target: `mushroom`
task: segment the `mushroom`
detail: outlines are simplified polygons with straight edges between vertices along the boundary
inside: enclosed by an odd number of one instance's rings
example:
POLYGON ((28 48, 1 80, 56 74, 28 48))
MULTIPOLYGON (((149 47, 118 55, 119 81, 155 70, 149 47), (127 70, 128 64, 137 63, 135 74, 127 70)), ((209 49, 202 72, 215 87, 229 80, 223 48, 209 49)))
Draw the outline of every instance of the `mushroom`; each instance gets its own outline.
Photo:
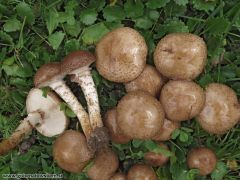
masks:
POLYGON ((187 163, 189 168, 194 169, 192 168, 197 169, 199 170, 199 174, 203 176, 209 174, 215 169, 217 161, 217 158, 215 154, 211 149, 204 147, 196 147, 198 148, 193 148, 192 150, 188 152, 187 159, 187 163))
POLYGON ((96 156, 93 162, 93 165, 88 169, 87 173, 91 180, 109 180, 110 178, 115 172, 118 168, 119 166, 119 162, 118 157, 111 149, 107 148, 100 149, 102 150, 97 151, 96 156))
POLYGON ((113 142, 120 144, 124 144, 129 142, 130 140, 130 138, 129 138, 123 134, 117 123, 117 113, 116 108, 111 108, 113 109, 108 110, 106 114, 105 113, 104 124, 107 128, 109 132, 110 138, 113 142))
POLYGON ((127 179, 126 175, 120 172, 116 173, 109 179, 112 180, 127 180, 127 179))
POLYGON ((195 83, 190 81, 178 80, 176 81, 172 80, 163 86, 160 97, 160 101, 166 114, 166 117, 174 121, 183 121, 191 119, 199 114, 203 108, 205 101, 205 95, 203 90, 200 86, 195 83))
POLYGON ((91 152, 88 148, 85 136, 81 133, 77 131, 73 130, 66 130, 62 135, 58 137, 54 143, 53 148, 53 157, 56 162, 58 165, 60 167, 66 171, 74 173, 78 173, 82 171, 84 168, 89 162, 93 156, 91 152))
POLYGON ((145 91, 149 93, 154 96, 158 96, 160 93, 160 91, 165 81, 165 79, 153 66, 147 65, 146 65, 142 73, 135 79, 125 84, 126 91, 129 92, 139 90, 145 91))
POLYGON ((96 67, 100 74, 106 79, 114 82, 123 83, 131 81, 139 76, 143 70, 146 64, 147 48, 146 42, 142 36, 135 30, 131 28, 127 27, 122 27, 114 30, 106 34, 98 43, 96 47, 96 56, 97 58, 96 63, 96 67))
POLYGON ((207 55, 207 48, 205 43, 202 38, 196 35, 188 33, 173 33, 166 36, 160 40, 155 50, 154 55, 154 63, 159 72, 163 75, 171 79, 177 80, 181 79, 182 80, 191 80, 195 78, 202 72, 204 67, 206 63, 207 55))
POLYGON ((30 134, 33 128, 36 128, 38 132, 45 136, 50 137, 60 134, 65 130, 68 124, 68 120, 63 111, 60 111, 60 104, 61 102, 56 95, 52 92, 48 92, 47 96, 46 98, 42 96, 42 92, 40 89, 32 88, 29 93, 26 100, 26 107, 28 116, 22 120, 20 124, 9 138, 4 140, 0 144, 0 155, 4 155, 8 153, 8 152, 16 147, 28 134, 30 134))
MULTIPOLYGON (((162 166, 168 162, 169 161, 169 157, 166 156, 160 153, 148 152, 146 154, 145 152, 144 158, 147 164, 150 164, 148 165, 156 167, 158 166, 162 166)), ((168 146, 162 143, 158 143, 158 145, 162 148, 163 148, 167 150, 169 150, 168 146)))
POLYGON ((152 139, 156 141, 166 141, 171 139, 171 136, 174 131, 179 128, 180 128, 180 122, 172 121, 169 120, 165 118, 162 128, 159 131, 152 139))
POLYGON ((157 176, 153 169, 149 166, 142 164, 137 164, 133 166, 132 166, 129 171, 127 175, 127 180, 157 180, 157 176))
POLYGON ((51 62, 53 63, 49 63, 45 64, 39 68, 35 75, 34 79, 34 83, 36 87, 40 88, 49 86, 52 89, 67 103, 76 115, 78 118, 81 124, 83 131, 87 138, 89 138, 92 130, 89 120, 88 114, 87 113, 74 95, 71 91, 69 87, 67 86, 63 80, 63 76, 61 73, 61 68, 60 63, 56 62, 51 62))
POLYGON ((223 134, 225 133, 238 123, 240 119, 240 105, 238 102, 237 96, 235 92, 229 87, 223 84, 216 83, 212 83, 207 86, 207 87, 205 91, 206 97, 206 102, 202 111, 197 118, 197 120, 202 128, 206 131, 213 134, 223 134))
POLYGON ((164 116, 164 112, 160 102, 148 93, 141 91, 133 91, 124 96, 119 102, 117 106, 117 122, 124 135, 125 135, 132 139, 149 139, 156 135, 157 132, 159 131, 163 124, 164 116))

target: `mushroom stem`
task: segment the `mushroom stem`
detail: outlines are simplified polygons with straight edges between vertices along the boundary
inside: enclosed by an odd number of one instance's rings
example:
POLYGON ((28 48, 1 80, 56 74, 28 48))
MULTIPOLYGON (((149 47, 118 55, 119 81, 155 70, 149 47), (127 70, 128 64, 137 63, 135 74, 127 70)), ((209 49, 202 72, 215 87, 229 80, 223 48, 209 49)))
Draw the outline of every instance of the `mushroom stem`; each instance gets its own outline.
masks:
POLYGON ((82 127, 84 133, 87 139, 89 138, 92 131, 91 124, 90 126, 89 118, 87 113, 77 99, 73 94, 69 88, 65 83, 63 80, 59 80, 50 84, 49 86, 67 103, 76 115, 78 118, 82 127))
POLYGON ((34 127, 40 123, 42 119, 41 114, 37 112, 31 112, 33 113, 29 113, 27 117, 22 120, 20 124, 9 138, 4 140, 0 143, 0 155, 4 155, 8 153, 9 151, 13 149, 29 134, 30 134, 33 128, 34 127))

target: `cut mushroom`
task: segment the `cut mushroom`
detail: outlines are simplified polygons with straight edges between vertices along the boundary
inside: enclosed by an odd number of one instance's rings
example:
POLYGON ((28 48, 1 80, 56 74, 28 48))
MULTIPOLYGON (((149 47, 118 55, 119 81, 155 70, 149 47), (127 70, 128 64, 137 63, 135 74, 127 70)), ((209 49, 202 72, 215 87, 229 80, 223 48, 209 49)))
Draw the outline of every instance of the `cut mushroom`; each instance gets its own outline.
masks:
POLYGON ((113 109, 108 110, 106 114, 105 115, 104 120, 104 124, 107 128, 109 132, 110 137, 113 142, 120 144, 124 144, 129 142, 130 140, 130 138, 124 135, 119 127, 119 125, 117 123, 117 113, 116 108, 111 108, 113 109))
POLYGON ((133 166, 132 166, 129 171, 127 175, 127 180, 157 180, 157 176, 154 170, 149 166, 142 164, 137 164, 133 166))
POLYGON ((129 92, 133 91, 140 90, 147 92, 154 96, 159 96, 161 88, 166 80, 155 68, 149 65, 146 65, 142 73, 135 79, 125 84, 126 91, 129 92))
POLYGON ((80 86, 85 96, 86 101, 87 101, 89 117, 90 123, 92 128, 91 137, 88 141, 89 145, 93 147, 90 148, 95 149, 93 148, 99 149, 98 145, 108 144, 108 140, 109 140, 107 132, 106 134, 106 130, 103 126, 102 120, 101 118, 100 109, 97 91, 93 80, 89 66, 95 61, 95 59, 94 55, 89 52, 85 51, 76 51, 69 54, 69 55, 64 58, 61 64, 61 72, 64 74, 70 74, 71 76, 71 80, 78 83, 80 86), (98 136, 99 134, 100 133, 102 137, 98 136))
POLYGON ((207 55, 207 50, 206 45, 202 38, 196 35, 188 33, 174 33, 166 36, 162 39, 159 42, 154 53, 154 63, 161 74, 171 79, 177 80, 181 79, 182 80, 190 80, 196 78, 202 71, 206 63, 207 55))
POLYGON ((193 82, 189 81, 180 80, 176 81, 171 80, 167 84, 166 83, 162 89, 160 97, 160 101, 166 114, 166 117, 174 121, 182 121, 189 120, 196 116, 200 113, 203 108, 205 101, 205 95, 203 89, 197 84, 193 82))
POLYGON ((240 118, 240 105, 238 102, 237 96, 235 92, 230 88, 227 86, 223 84, 216 83, 212 83, 210 84, 209 84, 205 91, 206 97, 206 102, 202 111, 197 118, 198 121, 201 127, 206 131, 210 133, 217 134, 223 134, 225 133, 238 123, 238 122, 240 118))
POLYGON ((20 124, 13 133, 8 139, 4 140, 0 143, 0 155, 3 155, 7 153, 11 150, 15 148, 27 135, 31 133, 32 129, 35 128, 44 136, 51 137, 62 133, 66 128, 68 124, 68 120, 63 111, 60 111, 60 101, 54 93, 50 92, 48 93, 46 98, 42 96, 42 90, 34 88, 29 93, 27 97, 26 103, 28 115, 20 124))
POLYGON ((54 90, 70 107, 76 115, 78 118, 81 124, 83 131, 87 138, 89 138, 92 130, 89 120, 88 114, 87 113, 77 99, 63 80, 63 76, 61 73, 61 68, 60 63, 54 62, 55 63, 51 63, 45 64, 39 68, 34 77, 34 82, 35 86, 40 88, 48 86, 54 90))
POLYGON ((124 135, 125 135, 132 139, 149 139, 156 135, 157 132, 159 131, 163 124, 164 118, 164 112, 160 102, 148 93, 141 91, 135 91, 129 93, 122 98, 119 102, 117 108, 117 122, 124 135))
POLYGON ((187 159, 187 163, 189 168, 196 169, 200 170, 199 171, 199 174, 203 176, 209 174, 215 169, 217 161, 217 158, 215 154, 211 149, 204 147, 196 147, 198 148, 193 148, 189 153, 188 151, 187 159))
POLYGON ((93 156, 91 152, 88 148, 85 136, 81 133, 77 131, 71 130, 66 130, 62 135, 58 137, 54 143, 53 148, 53 155, 54 159, 58 165, 60 167, 66 171, 76 173, 80 173, 89 162, 93 156))
POLYGON ((131 81, 139 76, 143 70, 146 64, 147 48, 146 43, 144 39, 136 30, 126 27, 121 27, 123 28, 118 28, 106 34, 99 42, 96 47, 96 54, 97 58, 96 63, 96 67, 99 73, 105 78, 111 81, 116 82, 122 83, 131 81))

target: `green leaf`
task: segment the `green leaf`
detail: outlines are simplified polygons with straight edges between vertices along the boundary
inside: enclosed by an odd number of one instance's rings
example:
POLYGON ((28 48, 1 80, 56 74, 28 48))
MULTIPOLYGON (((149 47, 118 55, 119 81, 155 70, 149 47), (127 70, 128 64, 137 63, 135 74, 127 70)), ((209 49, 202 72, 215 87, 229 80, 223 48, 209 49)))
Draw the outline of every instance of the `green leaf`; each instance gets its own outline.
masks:
POLYGON ((75 39, 70 39, 72 40, 68 40, 65 44, 64 49, 65 49, 65 53, 66 55, 69 54, 69 53, 80 49, 80 45, 79 41, 75 39))
POLYGON ((155 21, 158 20, 158 19, 160 15, 158 11, 154 10, 148 10, 147 13, 149 18, 155 21))
POLYGON ((33 75, 33 71, 32 68, 28 67, 21 67, 16 64, 14 64, 10 66, 6 65, 3 65, 2 67, 5 72, 8 76, 13 76, 24 77, 22 78, 27 77, 31 77, 33 75))
POLYGON ((123 8, 119 6, 106 6, 108 7, 104 8, 103 12, 103 16, 106 20, 107 21, 111 22, 116 21, 117 21, 121 20, 125 18, 125 14, 123 8))
POLYGON ((83 30, 83 33, 82 38, 84 43, 87 44, 93 44, 99 41, 102 37, 104 35, 108 32, 109 32, 108 28, 101 22, 102 23, 98 23, 88 27, 83 30))
POLYGON ((173 1, 170 2, 172 3, 168 3, 164 9, 164 11, 166 15, 166 16, 171 17, 177 16, 180 15, 184 15, 187 9, 187 6, 183 6, 179 5, 173 1))
POLYGON ((188 0, 174 0, 176 4, 184 6, 188 3, 188 0))
POLYGON ((222 162, 218 162, 216 167, 214 171, 212 172, 211 176, 212 180, 222 180, 227 173, 228 169, 227 171, 227 166, 226 164, 222 162))
POLYGON ((12 32, 17 31, 21 29, 21 25, 20 21, 15 18, 14 18, 7 20, 5 24, 3 25, 4 31, 8 32, 12 32))
POLYGON ((93 8, 97 10, 97 12, 101 11, 105 5, 106 3, 106 1, 104 0, 96 0, 98 1, 94 0, 90 0, 88 8, 92 8, 91 9, 93 8))
POLYGON ((132 143, 133 147, 138 148, 145 142, 141 140, 132 140, 132 143))
POLYGON ((50 35, 49 37, 48 35, 48 40, 51 45, 52 46, 54 50, 58 49, 58 47, 59 47, 61 43, 64 38, 64 33, 61 31, 57 31, 59 32, 55 32, 55 33, 50 35))
POLYGON ((34 24, 35 20, 35 17, 31 7, 28 4, 24 2, 21 2, 16 6, 17 14, 24 19, 25 16, 26 18, 26 22, 28 22, 30 24, 34 24))
POLYGON ((148 17, 144 16, 144 17, 137 18, 135 22, 135 26, 137 27, 145 30, 150 28, 151 26, 152 28, 153 23, 148 17))
POLYGON ((148 150, 152 152, 159 153, 163 154, 163 155, 168 157, 173 156, 173 153, 163 148, 153 141, 151 140, 146 140, 145 142, 144 140, 144 145, 148 150))
POLYGON ((90 25, 94 23, 97 19, 98 14, 97 13, 94 9, 86 9, 82 11, 81 10, 80 17, 80 21, 85 24, 88 25, 90 25))
POLYGON ((143 15, 144 11, 144 6, 141 0, 127 0, 127 1, 124 5, 124 9, 127 17, 131 18, 135 18, 143 15))
POLYGON ((64 24, 64 26, 66 33, 74 37, 77 37, 81 31, 81 26, 79 21, 76 21, 76 23, 72 25, 70 25, 67 23, 64 24))
POLYGON ((218 1, 213 1, 207 0, 209 1, 203 0, 192 0, 192 3, 194 7, 195 8, 199 10, 204 10, 206 12, 213 11, 216 5, 216 2, 218 1))
POLYGON ((0 40, 3 42, 7 43, 14 44, 13 41, 13 39, 10 35, 3 31, 0 31, 0 40))
POLYGON ((147 7, 153 9, 162 8, 160 7, 165 7, 168 2, 169 4, 170 0, 148 0, 146 4, 147 7))
POLYGON ((230 25, 230 22, 226 19, 223 17, 219 17, 215 18, 212 18, 207 21, 206 24, 205 32, 208 32, 213 35, 219 35, 223 34, 227 32, 230 25))
POLYGON ((53 34, 52 33, 57 27, 59 23, 59 15, 56 11, 55 9, 51 9, 48 13, 45 19, 46 20, 46 24, 48 31, 49 35, 53 34))
POLYGON ((179 138, 181 142, 187 142, 189 138, 187 133, 183 131, 180 131, 180 135, 179 138))

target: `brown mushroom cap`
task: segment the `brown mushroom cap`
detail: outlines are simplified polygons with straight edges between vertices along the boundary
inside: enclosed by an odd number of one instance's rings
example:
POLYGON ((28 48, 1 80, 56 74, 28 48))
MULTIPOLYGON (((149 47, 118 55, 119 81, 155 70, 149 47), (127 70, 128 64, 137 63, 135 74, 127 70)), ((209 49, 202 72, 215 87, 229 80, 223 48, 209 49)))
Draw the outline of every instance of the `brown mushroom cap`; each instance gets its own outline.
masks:
POLYGON ((103 149, 100 151, 98 151, 95 158, 92 166, 88 169, 87 173, 91 180, 109 180, 110 178, 118 168, 119 166, 118 156, 110 149, 108 147, 107 149, 103 149))
POLYGON ((197 147, 199 148, 195 148, 190 151, 189 152, 187 156, 187 161, 188 167, 192 169, 194 168, 199 169, 200 172, 198 173, 201 175, 207 175, 209 174, 215 169, 217 161, 217 158, 214 152, 208 148, 204 147, 197 147))
POLYGON ((61 74, 61 70, 60 63, 58 62, 51 62, 46 64, 45 64, 40 67, 37 71, 34 77, 34 85, 39 88, 48 86, 52 82, 62 79, 64 77, 61 74))
POLYGON ((125 174, 118 172, 119 173, 115 173, 110 179, 111 180, 127 180, 127 178, 125 174))
POLYGON ((55 161, 57 162, 58 166, 67 171, 75 173, 81 172, 88 163, 92 156, 87 146, 86 138, 85 137, 82 133, 72 130, 66 130, 62 135, 57 138, 53 146, 53 156, 55 161))
POLYGON ((110 137, 113 142, 121 144, 124 144, 130 141, 130 138, 129 138, 123 134, 117 123, 117 113, 116 108, 111 108, 113 109, 108 110, 106 114, 105 115, 104 120, 104 124, 107 128, 109 132, 110 137))
POLYGON ((165 118, 164 121, 163 125, 161 129, 159 131, 152 139, 156 141, 166 141, 171 139, 171 136, 174 131, 178 128, 180 128, 180 122, 172 121, 169 120, 165 118))
POLYGON ((125 84, 126 91, 129 92, 139 90, 145 91, 149 93, 154 96, 158 96, 162 87, 164 83, 164 79, 162 75, 153 67, 149 65, 146 65, 142 73, 135 79, 125 84))
POLYGON ((106 34, 99 42, 96 47, 96 56, 97 58, 96 63, 96 67, 100 74, 105 78, 111 81, 118 82, 128 82, 134 79, 140 75, 144 68, 146 64, 147 46, 144 39, 136 30, 126 27, 122 27, 114 30, 106 34))
MULTIPOLYGON (((162 166, 168 162, 169 161, 169 157, 166 156, 160 153, 148 152, 146 154, 145 152, 144 158, 148 165, 149 164, 151 166, 157 167, 158 166, 162 166)), ((159 146, 167 150, 169 150, 168 146, 162 143, 158 143, 159 146)))
POLYGON ((141 91, 135 91, 129 93, 122 98, 119 102, 117 108, 117 122, 120 128, 125 135, 133 139, 148 139, 154 136, 159 130, 162 127, 164 118, 164 112, 160 103, 160 102, 148 93, 141 91))
POLYGON ((210 133, 218 134, 222 134, 226 133, 226 131, 230 130, 233 126, 237 124, 240 118, 240 107, 236 94, 232 89, 227 86, 223 84, 216 83, 212 83, 207 86, 205 93, 206 95, 206 102, 202 111, 197 118, 198 121, 202 128, 206 131, 210 133))
POLYGON ((158 44, 154 53, 154 62, 156 66, 160 73, 167 77, 171 79, 175 79, 190 80, 196 78, 202 71, 205 65, 207 57, 207 50, 206 45, 202 38, 196 35, 188 33, 174 33, 166 36, 160 40, 158 44))
POLYGON ((91 53, 87 51, 86 51, 78 50, 80 51, 76 51, 72 52, 69 54, 62 60, 61 65, 61 71, 63 74, 67 74, 72 72, 73 71, 77 69, 91 65, 96 59, 94 55, 91 53))
POLYGON ((157 180, 157 176, 153 169, 149 166, 145 165, 137 164, 133 166, 132 166, 129 171, 127 175, 127 180, 157 180))
POLYGON ((196 116, 200 113, 203 108, 205 101, 205 97, 203 89, 200 86, 193 82, 189 81, 180 80, 176 81, 172 80, 163 86, 160 97, 160 101, 164 109, 167 118, 172 120, 175 121, 181 121, 188 120, 196 116))

